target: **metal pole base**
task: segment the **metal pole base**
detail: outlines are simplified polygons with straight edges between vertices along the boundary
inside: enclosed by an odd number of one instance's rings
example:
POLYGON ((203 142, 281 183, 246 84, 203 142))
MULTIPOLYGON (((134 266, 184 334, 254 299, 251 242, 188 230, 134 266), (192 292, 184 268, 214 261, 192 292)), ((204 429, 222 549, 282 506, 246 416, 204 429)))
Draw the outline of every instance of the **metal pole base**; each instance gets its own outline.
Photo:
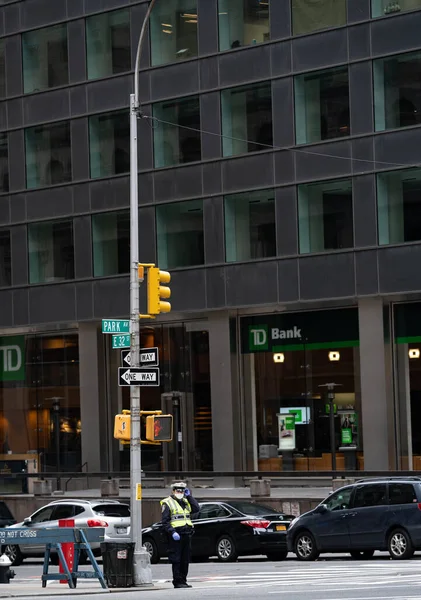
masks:
POLYGON ((146 550, 142 548, 142 550, 134 552, 134 586, 138 587, 146 585, 152 585, 152 574, 150 562, 150 555, 146 550))

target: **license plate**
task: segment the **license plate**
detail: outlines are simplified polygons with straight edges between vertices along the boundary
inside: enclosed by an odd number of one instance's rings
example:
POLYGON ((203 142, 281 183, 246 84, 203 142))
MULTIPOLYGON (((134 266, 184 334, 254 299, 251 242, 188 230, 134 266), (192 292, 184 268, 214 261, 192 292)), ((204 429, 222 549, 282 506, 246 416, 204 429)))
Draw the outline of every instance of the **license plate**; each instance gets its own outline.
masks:
POLYGON ((123 534, 127 533, 127 528, 125 527, 120 527, 116 528, 116 533, 119 534, 123 534))
POLYGON ((286 531, 286 526, 282 525, 276 525, 276 531, 286 531))

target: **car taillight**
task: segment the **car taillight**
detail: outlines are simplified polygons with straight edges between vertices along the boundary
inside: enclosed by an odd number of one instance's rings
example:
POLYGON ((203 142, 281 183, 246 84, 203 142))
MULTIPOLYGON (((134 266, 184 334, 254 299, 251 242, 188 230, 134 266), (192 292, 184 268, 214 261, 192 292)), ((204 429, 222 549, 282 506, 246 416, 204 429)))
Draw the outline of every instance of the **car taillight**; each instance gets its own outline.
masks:
POLYGON ((421 503, 418 503, 417 505, 419 510, 421 510, 421 503))
POLYGON ((87 522, 88 527, 108 527, 108 523, 105 521, 97 519, 88 519, 87 522))
POLYGON ((253 528, 262 528, 266 529, 270 524, 270 520, 247 520, 245 521, 241 521, 241 524, 249 526, 253 528))

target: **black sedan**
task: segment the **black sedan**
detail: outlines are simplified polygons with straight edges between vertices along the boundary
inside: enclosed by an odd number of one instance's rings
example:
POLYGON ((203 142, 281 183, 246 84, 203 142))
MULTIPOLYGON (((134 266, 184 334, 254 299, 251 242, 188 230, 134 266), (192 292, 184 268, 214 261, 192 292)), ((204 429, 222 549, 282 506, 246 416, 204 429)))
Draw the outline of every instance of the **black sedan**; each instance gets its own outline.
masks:
MULTIPOLYGON (((217 502, 200 502, 200 513, 193 516, 195 534, 192 538, 192 559, 203 560, 216 555, 220 560, 225 562, 234 561, 239 556, 264 554, 271 560, 284 560, 288 554, 286 538, 286 533, 293 516, 279 513, 268 507, 245 501, 217 502)), ((152 563, 157 563, 161 557, 167 557, 167 534, 163 529, 161 523, 156 523, 149 527, 142 530, 143 544, 150 554, 152 563)))

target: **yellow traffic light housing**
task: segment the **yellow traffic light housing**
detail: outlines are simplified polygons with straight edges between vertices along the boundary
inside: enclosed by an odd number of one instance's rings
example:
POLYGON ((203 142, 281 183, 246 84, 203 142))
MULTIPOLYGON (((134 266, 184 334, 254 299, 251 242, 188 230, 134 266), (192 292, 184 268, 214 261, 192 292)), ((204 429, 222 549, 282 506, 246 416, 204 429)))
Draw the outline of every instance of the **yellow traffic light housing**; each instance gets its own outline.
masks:
POLYGON ((170 288, 161 284, 166 284, 170 283, 171 279, 170 273, 166 271, 162 271, 157 267, 150 267, 148 270, 147 293, 148 301, 148 315, 157 315, 161 313, 167 313, 171 311, 171 304, 165 300, 171 298, 171 292, 170 288))
POLYGON ((146 440, 153 442, 171 442, 173 438, 173 415, 160 415, 158 416, 154 415, 152 416, 147 416, 146 421, 146 440))
POLYGON ((122 441, 130 441, 131 435, 131 420, 130 411, 123 411, 123 414, 119 414, 115 416, 114 431, 114 438, 118 439, 122 441))

